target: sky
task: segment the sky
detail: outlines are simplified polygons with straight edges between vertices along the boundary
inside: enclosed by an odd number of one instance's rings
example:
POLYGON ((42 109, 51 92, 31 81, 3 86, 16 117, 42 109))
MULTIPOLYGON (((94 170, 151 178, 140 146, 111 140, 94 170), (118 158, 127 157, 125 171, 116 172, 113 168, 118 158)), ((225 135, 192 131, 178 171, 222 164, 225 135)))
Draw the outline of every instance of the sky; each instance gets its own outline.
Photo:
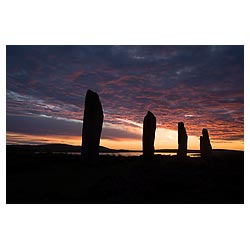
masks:
POLYGON ((213 148, 244 150, 244 46, 151 46, 28 46, 6 46, 6 53, 7 77, 6 82, 6 138, 7 144, 29 144, 66 143, 74 145, 81 145, 81 137, 85 95, 88 89, 97 92, 100 98, 104 113, 104 121, 101 138, 101 146, 117 149, 142 149, 142 126, 144 117, 149 109, 156 117, 157 123, 155 143, 155 149, 172 148, 178 148, 177 137, 178 122, 184 122, 188 138, 188 149, 199 149, 199 138, 203 128, 207 128, 213 148))

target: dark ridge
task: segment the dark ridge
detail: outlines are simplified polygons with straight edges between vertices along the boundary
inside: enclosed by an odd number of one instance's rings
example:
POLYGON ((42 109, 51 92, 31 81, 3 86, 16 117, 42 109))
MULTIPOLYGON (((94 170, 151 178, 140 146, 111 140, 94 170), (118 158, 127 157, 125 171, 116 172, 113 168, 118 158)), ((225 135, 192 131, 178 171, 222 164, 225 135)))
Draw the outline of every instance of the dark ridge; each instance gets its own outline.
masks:
MULTIPOLYGON (((46 144, 42 145, 7 145, 7 152, 15 152, 13 151, 22 152, 81 152, 81 146, 76 146, 65 144, 46 144)), ((107 148, 107 147, 100 146, 99 149, 100 152, 117 152, 117 150, 107 148)))
MULTIPOLYGON (((32 145, 24 145, 26 144, 21 145, 17 145, 9 144, 11 145, 6 145, 7 152, 22 150, 20 151, 41 152, 81 152, 81 146, 77 146, 66 144, 52 144, 32 145)), ((122 152, 143 152, 140 150, 136 150, 118 149, 111 149, 103 146, 99 146, 99 151, 103 153, 122 152)), ((241 150, 237 150, 217 149, 213 149, 213 153, 220 152, 228 153, 233 152, 245 152, 241 150)), ((155 152, 160 153, 160 152, 165 153, 177 153, 177 149, 156 149, 155 152)), ((191 150, 187 150, 188 153, 200 153, 200 150, 195 150, 189 149, 191 150)))

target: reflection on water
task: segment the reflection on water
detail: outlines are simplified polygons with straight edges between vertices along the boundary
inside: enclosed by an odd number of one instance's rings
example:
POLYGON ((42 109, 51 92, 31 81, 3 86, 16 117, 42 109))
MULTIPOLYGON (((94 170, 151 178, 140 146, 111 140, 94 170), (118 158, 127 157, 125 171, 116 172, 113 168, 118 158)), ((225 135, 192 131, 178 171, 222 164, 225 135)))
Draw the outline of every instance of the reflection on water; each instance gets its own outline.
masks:
MULTIPOLYGON (((141 156, 142 154, 142 152, 115 152, 111 153, 100 153, 100 155, 118 156, 126 156, 124 157, 133 156, 141 156)), ((155 152, 155 155, 173 156, 176 156, 177 154, 178 153, 170 152, 155 152)), ((187 153, 187 156, 192 157, 200 157, 200 153, 187 153)), ((79 152, 64 152, 67 154, 77 155, 81 155, 81 153, 79 152)), ((63 153, 61 152, 53 152, 57 154, 63 153)))
MULTIPOLYGON (((115 153, 100 153, 100 155, 104 155, 121 156, 138 156, 142 155, 142 152, 119 152, 115 153)), ((155 152, 155 155, 161 155, 172 156, 177 155, 177 153, 171 152, 155 152)), ((187 153, 187 156, 192 157, 200 157, 200 153, 187 153)))

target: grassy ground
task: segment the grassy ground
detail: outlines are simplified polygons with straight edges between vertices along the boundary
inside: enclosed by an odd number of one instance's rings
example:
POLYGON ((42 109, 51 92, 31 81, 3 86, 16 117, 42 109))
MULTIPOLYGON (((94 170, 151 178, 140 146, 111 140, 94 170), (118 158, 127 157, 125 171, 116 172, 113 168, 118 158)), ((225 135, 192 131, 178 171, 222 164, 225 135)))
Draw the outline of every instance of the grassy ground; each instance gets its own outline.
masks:
POLYGON ((56 154, 27 154, 15 152, 7 153, 7 203, 175 203, 244 203, 244 152, 236 152, 218 153, 209 161, 205 161, 200 158, 188 158, 180 160, 174 156, 155 156, 154 160, 149 161, 137 156, 132 157, 112 156, 101 156, 98 164, 89 164, 81 160, 80 156, 74 155, 56 154))

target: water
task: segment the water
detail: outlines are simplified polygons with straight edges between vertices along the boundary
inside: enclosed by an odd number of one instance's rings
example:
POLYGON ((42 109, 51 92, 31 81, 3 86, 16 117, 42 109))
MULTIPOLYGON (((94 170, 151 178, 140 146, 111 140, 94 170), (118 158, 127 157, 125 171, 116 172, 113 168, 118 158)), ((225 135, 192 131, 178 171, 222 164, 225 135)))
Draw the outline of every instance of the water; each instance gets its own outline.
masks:
MULTIPOLYGON (((138 156, 142 155, 142 152, 116 152, 112 153, 100 153, 100 155, 118 156, 127 156, 125 157, 132 156, 138 156)), ((173 152, 155 152, 155 155, 173 156, 177 155, 177 153, 173 152)), ((200 153, 187 153, 187 156, 192 157, 200 157, 200 153)), ((70 153, 67 154, 79 155, 82 153, 79 152, 72 152, 70 153)))
MULTIPOLYGON (((120 152, 116 153, 100 153, 100 155, 104 155, 121 156, 138 156, 142 155, 142 152, 120 152)), ((157 155, 172 156, 177 155, 177 153, 171 152, 155 152, 155 155, 157 155)), ((187 156, 192 157, 200 157, 200 153, 187 153, 187 156)))

